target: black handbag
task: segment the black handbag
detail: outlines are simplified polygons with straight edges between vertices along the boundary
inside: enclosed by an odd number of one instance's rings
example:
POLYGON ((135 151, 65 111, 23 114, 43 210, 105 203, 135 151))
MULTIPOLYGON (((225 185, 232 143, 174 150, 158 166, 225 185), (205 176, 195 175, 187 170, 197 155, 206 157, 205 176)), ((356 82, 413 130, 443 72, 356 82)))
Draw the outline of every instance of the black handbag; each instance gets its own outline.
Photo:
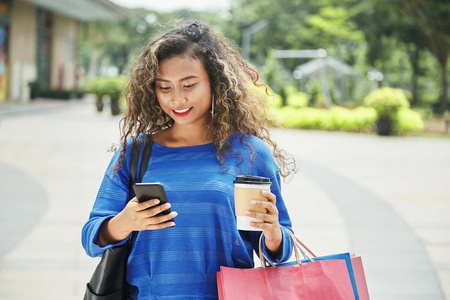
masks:
MULTIPOLYGON (((83 300, 123 300, 127 299, 128 287, 128 282, 126 281, 127 263, 128 257, 131 250, 132 238, 132 233, 127 242, 122 245, 111 248, 105 251, 88 284, 87 285, 83 300)), ((142 155, 142 161, 138 181, 136 181, 137 172, 140 154, 140 143, 136 139, 133 144, 130 165, 130 170, 129 193, 128 202, 133 197, 133 184, 141 181, 146 171, 148 163, 150 158, 152 146, 152 136, 147 134, 145 140, 142 155)))

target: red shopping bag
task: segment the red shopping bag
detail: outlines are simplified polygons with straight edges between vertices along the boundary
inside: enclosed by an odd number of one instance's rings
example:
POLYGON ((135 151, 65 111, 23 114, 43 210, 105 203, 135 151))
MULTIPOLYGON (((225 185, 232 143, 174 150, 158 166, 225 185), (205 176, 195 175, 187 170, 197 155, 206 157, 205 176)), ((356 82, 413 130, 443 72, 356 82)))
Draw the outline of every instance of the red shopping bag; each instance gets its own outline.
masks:
POLYGON ((240 269, 224 267, 218 272, 217 277, 219 300, 249 300, 253 299, 262 300, 295 300, 299 299, 318 300, 328 299, 339 300, 346 300, 355 299, 352 285, 346 261, 341 259, 334 259, 315 261, 310 260, 306 263, 301 263, 299 252, 295 243, 294 247, 297 264, 267 268, 260 248, 261 268, 257 269, 240 269))
POLYGON ((299 299, 318 300, 328 299, 339 300, 346 300, 355 299, 345 260, 326 260, 288 266, 254 269, 241 269, 222 267, 218 275, 219 300, 249 300, 253 299, 264 300, 295 300, 299 299))

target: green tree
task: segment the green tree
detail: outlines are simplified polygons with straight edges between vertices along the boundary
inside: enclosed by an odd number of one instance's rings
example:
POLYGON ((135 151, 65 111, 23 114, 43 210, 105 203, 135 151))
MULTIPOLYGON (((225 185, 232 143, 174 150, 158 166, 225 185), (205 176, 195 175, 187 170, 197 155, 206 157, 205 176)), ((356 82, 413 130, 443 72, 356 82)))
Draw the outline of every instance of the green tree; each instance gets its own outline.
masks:
POLYGON ((426 48, 425 38, 419 28, 406 17, 401 9, 390 1, 386 0, 372 0, 360 3, 359 8, 359 13, 355 19, 361 29, 364 30, 366 42, 368 46, 367 59, 370 65, 382 69, 384 65, 391 64, 391 60, 393 56, 393 52, 400 51, 406 51, 411 67, 412 72, 411 81, 412 105, 417 107, 419 90, 418 85, 418 81, 421 70, 420 63, 421 59, 421 55, 426 48))
POLYGON ((124 73, 131 60, 142 46, 147 43, 148 39, 156 33, 155 25, 160 17, 158 13, 144 9, 133 9, 133 16, 129 18, 108 21, 104 25, 107 29, 104 33, 104 40, 102 44, 102 53, 101 57, 105 64, 117 66, 120 74, 124 73))
POLYGON ((425 37, 428 46, 430 50, 436 58, 439 63, 441 74, 441 111, 444 112, 448 109, 448 93, 447 70, 447 65, 450 48, 450 1, 446 0, 417 0, 413 1, 405 0, 394 0, 403 10, 413 23, 417 25, 425 37))
POLYGON ((188 10, 180 10, 170 13, 161 13, 144 9, 132 9, 133 15, 129 18, 119 19, 97 22, 87 22, 82 25, 82 31, 80 55, 80 59, 83 66, 91 71, 90 72, 94 78, 97 74, 100 66, 116 66, 120 73, 124 73, 137 56, 141 48, 149 42, 152 38, 161 33, 165 32, 181 22, 188 20, 199 20, 204 21, 219 29, 226 28, 226 19, 219 15, 208 12, 196 12, 188 10))
POLYGON ((234 6, 230 10, 231 17, 230 21, 230 25, 226 32, 236 43, 240 45, 242 40, 242 32, 253 24, 263 19, 268 20, 268 25, 258 32, 254 33, 251 37, 250 60, 257 65, 264 65, 265 60, 272 48, 279 49, 300 49, 302 42, 301 33, 305 27, 302 21, 306 16, 306 12, 301 5, 301 1, 295 0, 281 0, 277 1, 267 0, 254 1, 250 0, 240 0, 234 2, 234 6))
MULTIPOLYGON (((240 45, 242 37, 242 32, 253 24, 263 19, 268 21, 268 25, 251 36, 250 61, 257 66, 268 65, 267 61, 270 57, 272 49, 282 50, 313 49, 325 48, 329 55, 335 56, 351 65, 355 65, 358 61, 359 52, 364 46, 364 36, 362 31, 357 28, 357 24, 352 19, 357 12, 353 7, 356 0, 281 0, 277 1, 267 0, 239 0, 234 2, 230 12, 232 16, 227 30, 231 37, 240 45)), ((286 69, 292 79, 292 73, 297 65, 303 64, 310 59, 294 58, 279 60, 277 69, 286 69)), ((283 73, 277 72, 269 72, 265 75, 270 82, 284 81, 283 73), (273 74, 280 79, 274 78, 273 74)), ((355 89, 351 88, 352 94, 355 89)), ((279 92, 275 86, 275 90, 279 92)))

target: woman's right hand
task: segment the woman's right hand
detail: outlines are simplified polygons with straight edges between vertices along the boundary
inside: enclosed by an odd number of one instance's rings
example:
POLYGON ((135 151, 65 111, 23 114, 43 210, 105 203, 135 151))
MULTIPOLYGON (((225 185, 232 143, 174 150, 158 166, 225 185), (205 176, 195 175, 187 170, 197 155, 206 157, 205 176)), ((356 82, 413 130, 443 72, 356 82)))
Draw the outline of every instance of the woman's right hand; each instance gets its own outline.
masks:
POLYGON ((177 216, 176 211, 166 215, 155 216, 171 207, 170 203, 167 203, 157 206, 161 202, 157 199, 153 199, 140 203, 138 202, 137 198, 134 198, 128 202, 126 206, 117 216, 120 220, 123 229, 126 229, 130 233, 134 231, 153 230, 176 226, 175 223, 171 220, 177 216))
POLYGON ((98 237, 97 244, 102 247, 108 244, 115 244, 127 238, 132 231, 154 230, 176 226, 172 219, 178 215, 175 211, 167 215, 155 216, 171 207, 169 203, 158 206, 160 200, 156 199, 152 199, 141 203, 138 202, 137 198, 134 198, 129 201, 123 210, 113 218, 103 223, 100 229, 98 237))

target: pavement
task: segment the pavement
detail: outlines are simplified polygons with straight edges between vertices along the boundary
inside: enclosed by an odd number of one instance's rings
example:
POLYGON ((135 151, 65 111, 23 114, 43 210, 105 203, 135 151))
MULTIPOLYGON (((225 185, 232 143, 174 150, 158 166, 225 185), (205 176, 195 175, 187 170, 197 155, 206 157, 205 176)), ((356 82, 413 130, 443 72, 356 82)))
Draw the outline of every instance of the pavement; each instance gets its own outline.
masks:
MULTIPOLYGON (((291 216, 296 235, 318 255, 346 252, 354 252, 362 256, 371 299, 450 299, 450 139, 411 137, 379 137, 375 135, 313 131, 272 129, 272 135, 279 145, 295 157, 299 165, 299 173, 288 183, 283 185, 283 196, 291 216)), ((81 245, 81 229, 88 217, 105 170, 112 155, 106 150, 119 141, 119 117, 111 117, 108 110, 98 114, 91 99, 72 101, 58 101, 41 99, 30 103, 0 103, 0 241, 0 299, 28 300, 81 299, 87 282, 99 260, 88 257, 81 245)))

